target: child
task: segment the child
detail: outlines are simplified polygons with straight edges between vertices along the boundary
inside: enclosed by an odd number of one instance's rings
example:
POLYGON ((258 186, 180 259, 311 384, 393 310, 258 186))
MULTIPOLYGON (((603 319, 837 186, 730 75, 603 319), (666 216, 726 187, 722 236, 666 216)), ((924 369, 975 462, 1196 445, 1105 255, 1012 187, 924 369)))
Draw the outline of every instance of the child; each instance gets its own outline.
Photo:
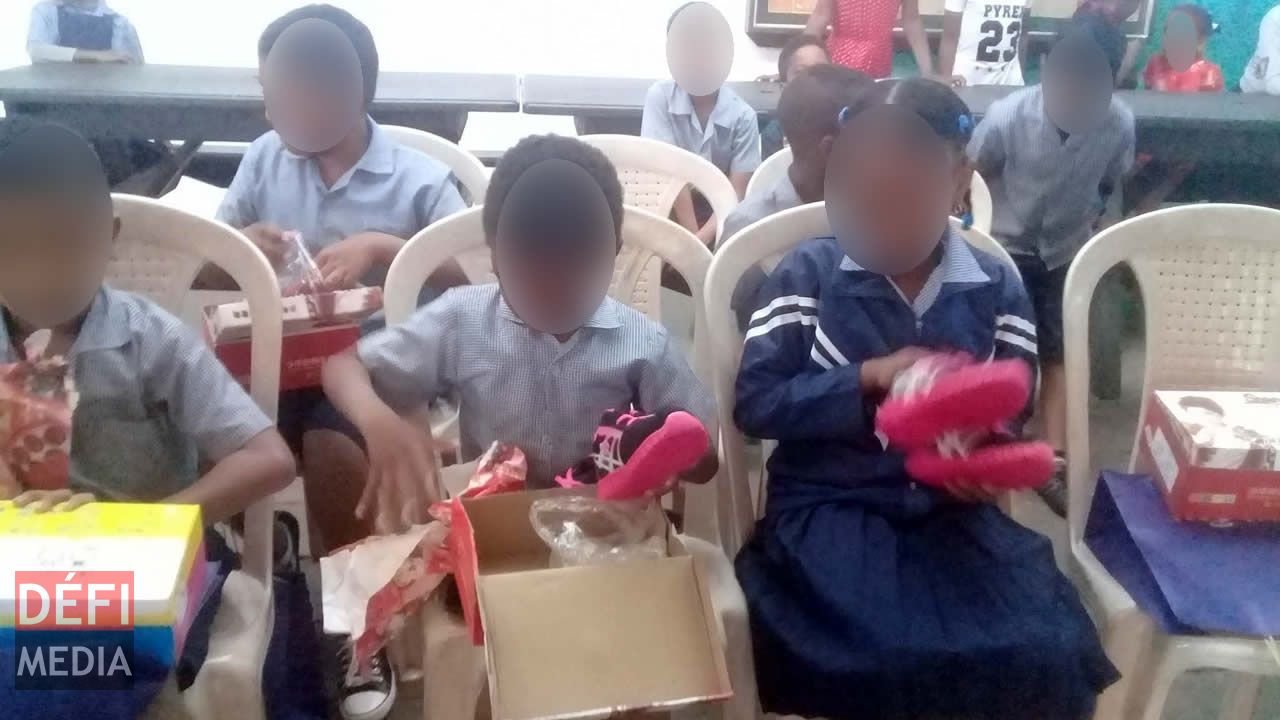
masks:
MULTIPOLYGON (((785 87, 778 105, 778 117, 793 152, 793 161, 786 175, 773 187, 749 197, 734 210, 725 221, 724 239, 728 239, 753 223, 784 210, 823 200, 828 159, 838 130, 837 118, 841 109, 854 103, 858 95, 874 83, 860 72, 836 65, 819 65, 800 72, 785 87)), ((763 272, 758 270, 741 280, 734 294, 733 305, 743 328, 755 306, 755 295, 765 279, 763 272)))
POLYGON ((918 78, 874 87, 846 112, 827 175, 826 203, 835 236, 811 240, 788 255, 770 277, 746 339, 736 390, 735 420, 746 434, 779 441, 770 463, 766 512, 735 562, 749 607, 761 700, 767 713, 841 719, 916 718, 1000 718, 1004 720, 1083 720, 1091 715, 1095 695, 1116 676, 1070 583, 1056 571, 1050 543, 1001 513, 986 492, 958 486, 949 494, 911 482, 899 453, 885 449, 873 430, 875 409, 897 374, 930 351, 962 351, 978 358, 1013 358, 1037 366, 1030 303, 1012 267, 970 246, 950 229, 949 213, 967 191, 972 172, 964 150, 974 123, 966 107, 945 85, 918 78))
MULTIPOLYGON (((507 152, 493 174, 484 205, 484 227, 499 284, 452 289, 405 322, 362 340, 355 351, 331 359, 324 369, 324 387, 333 403, 358 428, 368 454, 344 438, 330 448, 325 463, 334 470, 333 487, 322 489, 348 514, 343 528, 334 509, 328 515, 331 528, 320 527, 328 539, 338 532, 353 539, 351 509, 364 518, 421 514, 434 483, 428 433, 400 416, 451 390, 460 398, 461 455, 469 461, 497 440, 517 444, 527 455, 530 487, 549 487, 554 477, 591 453, 592 437, 604 411, 633 403, 646 412, 687 409, 712 428, 713 404, 665 328, 606 295, 621 242, 622 190, 614 170, 602 153, 572 138, 542 136, 526 138, 507 152)), ((703 481, 715 474, 714 450, 685 480, 703 481)))
MULTIPOLYGON (((1044 371, 1040 406, 1042 431, 1047 441, 1059 450, 1065 447, 1066 422, 1062 335, 1063 289, 1068 268, 1077 251, 1088 241, 1111 193, 1118 189, 1134 163, 1135 133, 1133 113, 1113 96, 1115 73, 1121 61, 1124 39, 1115 27, 1090 15, 1077 19, 1045 60, 1042 85, 1019 91, 993 104, 969 146, 969 155, 992 191, 995 209, 993 233, 1015 258, 1036 310, 1039 352, 1044 371)), ((1065 485, 1061 475, 1041 494, 1056 511, 1065 509, 1065 485)))
POLYGON ((1030 12, 1030 0, 946 0, 939 54, 938 74, 949 77, 954 85, 1023 85, 1022 58, 1025 53, 1027 35, 1024 31, 1030 12))
POLYGON ((124 64, 145 62, 137 31, 127 18, 113 11, 104 0, 44 0, 33 7, 28 32, 27 49, 32 62, 120 63, 124 64))
POLYGON ((369 29, 346 11, 327 5, 309 5, 287 13, 267 27, 259 41, 260 72, 267 114, 275 128, 251 144, 218 212, 218 218, 242 230, 275 262, 286 248, 281 236, 284 231, 298 230, 331 287, 339 288, 382 284, 388 266, 404 242, 429 224, 465 208, 447 166, 395 142, 366 114, 377 89, 378 53, 369 29))
MULTIPOLYGON (((778 59, 779 81, 785 85, 801 72, 813 66, 830 64, 830 59, 820 38, 805 34, 799 34, 791 37, 781 50, 778 59)), ((786 146, 786 142, 780 122, 775 116, 762 131, 761 138, 763 157, 768 158, 786 146)))
MULTIPOLYGON (((657 82, 648 90, 642 116, 641 136, 678 146, 713 163, 728 176, 739 196, 743 196, 752 175, 761 162, 760 132, 756 111, 731 89, 723 85, 723 75, 717 83, 718 87, 707 92, 695 87, 693 94, 676 81, 687 82, 685 78, 657 82)), ((726 77, 728 65, 720 55, 726 51, 717 42, 704 41, 698 31, 713 22, 712 13, 719 15, 714 7, 704 2, 689 2, 677 9, 668 22, 668 55, 679 54, 684 57, 688 75, 702 80, 719 73, 715 66, 722 66, 726 77)), ((676 202, 676 220, 698 235, 708 245, 715 243, 715 217, 698 218, 691 193, 687 188, 676 202)))
MULTIPOLYGON (((20 118, 0 120, 0 254, 0 293, 5 300, 0 362, 15 362, 27 336, 43 327, 54 331, 50 351, 68 356, 80 396, 73 414, 70 489, 104 500, 199 504, 207 524, 225 520, 293 481, 294 459, 268 419, 216 359, 204 342, 168 313, 143 298, 106 288, 102 283, 120 221, 114 219, 106 177, 89 144, 69 130, 20 118)), ((47 496, 33 491, 22 500, 47 507, 52 499, 66 499, 68 492, 47 496)))
POLYGON ((900 19, 904 34, 916 60, 920 74, 927 77, 933 75, 932 56, 919 9, 919 0, 817 0, 804 30, 808 34, 828 38, 828 47, 830 54, 836 63, 865 73, 875 79, 887 78, 892 72, 894 27, 900 19))
MULTIPOLYGON (((1144 83, 1148 89, 1164 92, 1191 93, 1224 91, 1225 84, 1221 68, 1204 57, 1205 45, 1214 28, 1212 18, 1204 8, 1194 4, 1182 4, 1173 8, 1167 17, 1161 51, 1151 57, 1143 73, 1144 83)), ((1132 197, 1133 215, 1157 210, 1194 170, 1197 162, 1193 159, 1172 160, 1145 156, 1139 160, 1140 169, 1126 187, 1126 205, 1132 197)))
POLYGON ((1205 58, 1205 47, 1209 37, 1216 31, 1209 12, 1197 5, 1188 3, 1175 6, 1167 17, 1161 50, 1150 58, 1143 74, 1145 88, 1165 92, 1222 92, 1225 86, 1221 67, 1205 58))
POLYGON ((1266 93, 1280 96, 1280 4, 1267 11, 1260 24, 1257 47, 1240 82, 1241 90, 1246 93, 1266 93))
MULTIPOLYGON (((399 144, 367 116, 375 94, 379 60, 370 30, 346 11, 327 5, 309 5, 287 13, 267 27, 259 41, 260 72, 267 113, 275 129, 251 144, 219 210, 217 218, 242 230, 279 267, 287 250, 283 232, 298 231, 331 289, 382 285, 388 267, 405 241, 427 226, 466 207, 446 166, 425 155, 399 144)), ((290 446, 304 457, 304 476, 316 472, 305 451, 307 435, 355 432, 326 402, 319 387, 287 392, 281 397, 280 425, 290 446)), ((456 268, 448 268, 431 279, 436 290, 461 282, 456 268)), ((219 273, 205 272, 201 279, 204 286, 225 287, 228 280, 219 273)))

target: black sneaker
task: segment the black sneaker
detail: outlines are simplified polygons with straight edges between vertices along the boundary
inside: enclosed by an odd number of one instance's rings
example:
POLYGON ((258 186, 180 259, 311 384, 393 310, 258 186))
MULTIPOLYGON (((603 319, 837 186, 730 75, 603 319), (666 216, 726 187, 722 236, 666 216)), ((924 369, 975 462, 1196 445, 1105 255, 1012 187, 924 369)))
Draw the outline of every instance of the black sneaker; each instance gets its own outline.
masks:
POLYGON ((1067 467, 1065 457, 1062 453, 1055 453, 1055 461, 1054 472, 1050 480, 1044 485, 1037 489, 1037 493, 1049 508, 1059 517, 1066 518, 1068 502, 1068 491, 1066 475, 1067 467))
POLYGON ((387 717, 394 705, 397 694, 396 672, 390 663, 385 649, 381 650, 371 659, 365 675, 358 675, 352 665, 353 656, 350 642, 343 642, 339 651, 338 660, 343 673, 344 680, 339 692, 339 709, 344 720, 382 720, 387 717))

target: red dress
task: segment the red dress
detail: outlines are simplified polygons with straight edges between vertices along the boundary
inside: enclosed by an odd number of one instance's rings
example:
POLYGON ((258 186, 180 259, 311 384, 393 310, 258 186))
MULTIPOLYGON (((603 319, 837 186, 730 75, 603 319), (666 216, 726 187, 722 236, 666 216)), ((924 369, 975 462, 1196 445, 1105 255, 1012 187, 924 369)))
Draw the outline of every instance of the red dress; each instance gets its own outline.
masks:
POLYGON ((863 72, 875 79, 888 77, 892 70, 893 46, 893 29, 900 13, 900 0, 836 0, 833 13, 832 30, 828 40, 828 50, 834 62, 863 72))
POLYGON ((1185 93, 1208 92, 1220 92, 1224 90, 1225 84, 1223 74, 1219 66, 1203 58, 1196 61, 1186 70, 1179 72, 1172 68, 1165 54, 1161 52, 1152 56, 1145 69, 1143 75, 1146 88, 1163 92, 1185 93))

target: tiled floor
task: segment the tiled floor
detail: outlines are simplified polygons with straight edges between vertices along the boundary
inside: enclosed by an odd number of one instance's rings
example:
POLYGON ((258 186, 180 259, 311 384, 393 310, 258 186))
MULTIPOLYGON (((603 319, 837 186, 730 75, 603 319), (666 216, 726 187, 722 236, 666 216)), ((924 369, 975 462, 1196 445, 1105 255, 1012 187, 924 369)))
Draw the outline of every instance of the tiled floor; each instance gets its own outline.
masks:
MULTIPOLYGON (((1130 347, 1124 354, 1122 390, 1120 399, 1109 401, 1093 401, 1091 409, 1091 443, 1095 469, 1108 468, 1124 468, 1127 464, 1136 424, 1144 358, 1140 347, 1130 347)), ((1224 696, 1226 676, 1218 672, 1188 673, 1178 684, 1164 716, 1164 720, 1216 720, 1224 696)), ((392 716, 396 720, 422 720, 420 685, 414 684, 402 687, 401 700, 392 716)), ((1267 681, 1253 720, 1280 720, 1280 682, 1267 681)), ((1049 534, 1062 529, 1054 525, 1062 522, 1047 512, 1033 509, 1028 523, 1049 534)), ((424 720, 456 720, 430 718, 424 720)))

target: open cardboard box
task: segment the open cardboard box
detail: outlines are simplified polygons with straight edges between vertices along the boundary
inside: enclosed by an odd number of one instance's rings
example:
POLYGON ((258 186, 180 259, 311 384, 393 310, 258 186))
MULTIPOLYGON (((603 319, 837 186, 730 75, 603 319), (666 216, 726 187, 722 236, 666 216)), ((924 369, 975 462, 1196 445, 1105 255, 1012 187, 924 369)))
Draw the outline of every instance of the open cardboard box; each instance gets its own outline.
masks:
POLYGON ((732 696, 717 615, 711 603, 707 578, 669 527, 667 534, 669 557, 614 565, 550 568, 550 551, 532 528, 528 513, 533 500, 575 491, 551 490, 502 494, 454 503, 452 543, 458 559, 457 578, 467 619, 475 639, 484 641, 493 720, 550 720, 603 717, 625 710, 668 710, 704 702, 725 700, 732 696))

